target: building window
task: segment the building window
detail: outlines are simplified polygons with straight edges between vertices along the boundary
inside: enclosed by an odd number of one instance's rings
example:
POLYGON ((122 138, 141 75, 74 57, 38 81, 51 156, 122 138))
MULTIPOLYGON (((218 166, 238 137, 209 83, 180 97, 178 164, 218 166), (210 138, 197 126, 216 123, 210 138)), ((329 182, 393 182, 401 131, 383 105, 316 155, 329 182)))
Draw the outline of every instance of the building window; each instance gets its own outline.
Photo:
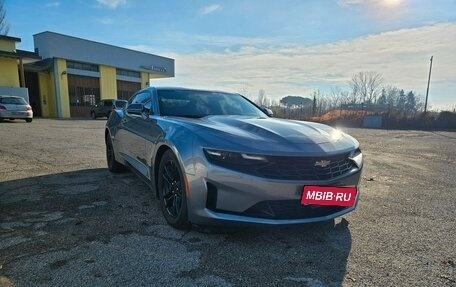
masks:
POLYGON ((117 80, 117 97, 118 99, 127 100, 135 93, 141 89, 141 85, 140 83, 132 82, 117 80))
POLYGON ((98 78, 82 76, 72 75, 68 75, 68 83, 70 106, 70 117, 89 117, 90 113, 91 107, 100 101, 100 91, 99 80, 98 78))
POLYGON ((97 65, 87 63, 72 61, 67 60, 67 68, 81 70, 97 72, 99 72, 99 66, 97 65))
POLYGON ((140 72, 133 71, 129 70, 121 69, 116 69, 116 74, 120 76, 125 76, 135 78, 141 78, 140 72))

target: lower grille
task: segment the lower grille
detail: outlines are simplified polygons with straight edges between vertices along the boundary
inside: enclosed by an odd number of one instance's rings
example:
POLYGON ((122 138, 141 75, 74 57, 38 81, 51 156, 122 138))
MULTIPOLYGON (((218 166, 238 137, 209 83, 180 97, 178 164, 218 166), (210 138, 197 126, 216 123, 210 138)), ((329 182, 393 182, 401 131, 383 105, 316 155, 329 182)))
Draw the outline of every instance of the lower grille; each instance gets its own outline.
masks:
POLYGON ((327 216, 340 211, 347 207, 331 206, 324 206, 304 205, 300 204, 300 200, 278 200, 276 201, 266 201, 260 202, 251 207, 245 211, 241 215, 261 218, 272 219, 291 219, 314 218, 320 217, 327 216))

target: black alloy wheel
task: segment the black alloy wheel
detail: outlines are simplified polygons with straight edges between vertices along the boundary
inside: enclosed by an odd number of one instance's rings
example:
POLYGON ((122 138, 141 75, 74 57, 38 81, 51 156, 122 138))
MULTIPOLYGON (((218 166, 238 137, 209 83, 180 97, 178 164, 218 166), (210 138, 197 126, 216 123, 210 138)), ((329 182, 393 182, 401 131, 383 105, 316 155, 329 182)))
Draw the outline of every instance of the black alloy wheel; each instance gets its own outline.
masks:
POLYGON ((111 138, 107 134, 106 137, 106 153, 107 165, 109 170, 114 173, 119 173, 125 171, 125 166, 118 162, 115 158, 115 156, 111 138))
POLYGON ((164 153, 159 166, 158 175, 158 192, 161 210, 168 224, 178 229, 184 229, 188 227, 186 193, 183 174, 176 157, 172 151, 169 150, 164 153))

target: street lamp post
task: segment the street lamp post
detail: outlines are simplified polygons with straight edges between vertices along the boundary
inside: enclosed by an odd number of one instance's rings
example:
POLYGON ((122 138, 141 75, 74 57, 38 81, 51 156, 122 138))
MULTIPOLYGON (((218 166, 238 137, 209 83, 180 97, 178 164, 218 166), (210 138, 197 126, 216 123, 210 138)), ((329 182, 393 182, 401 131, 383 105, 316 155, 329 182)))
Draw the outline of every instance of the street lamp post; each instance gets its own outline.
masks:
POLYGON ((428 97, 429 89, 431 74, 432 66, 433 56, 431 56, 430 61, 430 66, 428 79, 426 95, 424 111, 424 116, 426 115, 427 109, 428 97))

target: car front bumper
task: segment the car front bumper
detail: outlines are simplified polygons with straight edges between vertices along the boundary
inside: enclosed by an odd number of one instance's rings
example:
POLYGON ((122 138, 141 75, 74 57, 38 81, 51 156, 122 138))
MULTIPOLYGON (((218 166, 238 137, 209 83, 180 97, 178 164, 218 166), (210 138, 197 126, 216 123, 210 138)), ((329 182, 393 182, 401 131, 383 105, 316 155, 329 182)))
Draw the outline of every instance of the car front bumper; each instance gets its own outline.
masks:
POLYGON ((211 166, 210 170, 204 176, 196 174, 187 174, 188 187, 189 191, 187 195, 189 221, 196 224, 219 225, 259 224, 274 225, 282 225, 306 223, 330 220, 347 213, 355 209, 358 201, 360 192, 358 187, 354 205, 349 207, 302 205, 300 202, 304 186, 309 185, 336 186, 358 186, 362 169, 355 168, 345 175, 326 181, 294 181, 272 180, 247 175, 222 168, 211 166))

